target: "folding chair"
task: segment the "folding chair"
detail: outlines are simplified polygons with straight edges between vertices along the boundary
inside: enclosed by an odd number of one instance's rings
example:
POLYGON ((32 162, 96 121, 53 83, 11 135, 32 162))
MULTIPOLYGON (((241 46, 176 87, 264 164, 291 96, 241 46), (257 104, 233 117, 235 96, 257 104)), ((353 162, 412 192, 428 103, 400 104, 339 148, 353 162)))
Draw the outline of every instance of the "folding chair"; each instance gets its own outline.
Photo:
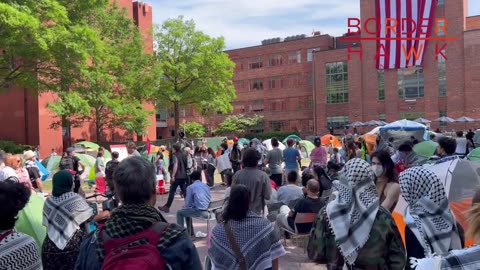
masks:
POLYGON ((306 252, 308 241, 308 239, 310 235, 310 231, 309 231, 305 233, 299 233, 297 228, 297 224, 305 224, 309 223, 313 224, 317 215, 317 213, 297 213, 295 219, 294 223, 295 225, 295 231, 293 231, 287 228, 281 227, 281 231, 283 236, 285 246, 287 246, 286 238, 285 236, 285 232, 288 232, 291 236, 292 241, 295 243, 296 240, 302 240, 302 246, 304 249, 305 254, 306 252))
POLYGON ((196 219, 206 221, 207 223, 207 234, 210 233, 210 227, 209 222, 213 220, 216 220, 216 212, 222 209, 224 201, 222 198, 221 200, 211 201, 207 210, 208 214, 208 218, 200 217, 192 217, 192 219, 196 219))

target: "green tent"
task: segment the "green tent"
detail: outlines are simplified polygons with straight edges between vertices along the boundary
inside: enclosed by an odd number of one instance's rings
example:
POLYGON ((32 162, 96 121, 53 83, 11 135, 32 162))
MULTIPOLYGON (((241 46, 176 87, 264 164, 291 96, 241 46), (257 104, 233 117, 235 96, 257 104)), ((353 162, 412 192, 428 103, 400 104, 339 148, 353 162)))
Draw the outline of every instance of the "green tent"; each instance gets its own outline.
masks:
POLYGON ((246 138, 240 138, 238 142, 241 146, 242 145, 247 144, 247 146, 250 142, 251 141, 246 138))
POLYGON ((84 141, 83 141, 81 142, 75 143, 74 146, 78 146, 77 145, 84 147, 82 148, 89 148, 93 149, 98 150, 99 147, 101 147, 97 144, 92 142, 84 141))
POLYGON ((415 153, 419 156, 426 158, 428 158, 432 157, 435 153, 436 149, 437 149, 438 145, 436 142, 430 141, 425 141, 415 145, 413 149, 415 153))
POLYGON ((32 237, 36 242, 41 251, 42 244, 46 236, 46 228, 43 224, 43 215, 44 199, 38 194, 32 193, 29 201, 27 205, 19 212, 17 221, 15 224, 15 229, 18 231, 28 235, 32 237))
POLYGON ((467 158, 468 160, 480 162, 480 147, 478 148, 477 148, 470 152, 467 156, 467 158))
POLYGON ((294 141, 299 141, 303 140, 298 136, 293 134, 288 136, 281 142, 286 145, 287 144, 287 140, 290 139, 290 138, 296 140, 294 141))
POLYGON ((315 147, 312 142, 311 142, 307 140, 302 140, 299 142, 303 149, 304 148, 305 148, 308 154, 308 156, 315 147))

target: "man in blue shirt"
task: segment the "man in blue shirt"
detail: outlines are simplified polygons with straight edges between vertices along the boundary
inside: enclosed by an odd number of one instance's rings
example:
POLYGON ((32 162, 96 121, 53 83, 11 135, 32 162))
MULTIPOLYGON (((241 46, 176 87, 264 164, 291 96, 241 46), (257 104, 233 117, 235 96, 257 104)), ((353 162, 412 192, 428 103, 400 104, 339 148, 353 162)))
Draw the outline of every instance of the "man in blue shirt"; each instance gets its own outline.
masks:
POLYGON ((208 218, 208 214, 207 210, 209 206, 211 199, 210 188, 206 184, 201 182, 201 171, 195 170, 190 176, 194 181, 191 185, 187 187, 185 199, 185 206, 181 209, 177 211, 177 224, 184 227, 184 220, 186 220, 187 226, 187 230, 190 236, 194 236, 194 235, 191 217, 199 217, 208 218))
POLYGON ((298 161, 301 160, 301 156, 299 150, 293 147, 295 141, 291 138, 287 140, 288 149, 283 150, 283 157, 285 164, 285 179, 291 171, 295 171, 298 175, 298 161))

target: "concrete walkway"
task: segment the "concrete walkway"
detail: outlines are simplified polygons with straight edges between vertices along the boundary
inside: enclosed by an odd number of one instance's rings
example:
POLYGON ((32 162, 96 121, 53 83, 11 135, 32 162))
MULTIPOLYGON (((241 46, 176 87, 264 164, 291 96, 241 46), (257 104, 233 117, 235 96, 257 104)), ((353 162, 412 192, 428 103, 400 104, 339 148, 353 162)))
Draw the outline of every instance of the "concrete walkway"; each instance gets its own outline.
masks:
MULTIPOLYGON (((307 256, 304 252, 303 248, 295 247, 291 242, 287 240, 287 246, 285 249, 287 254, 280 259, 280 269, 290 270, 293 269, 327 269, 322 265, 317 265, 316 263, 310 262, 307 256)), ((172 223, 176 223, 176 211, 184 206, 184 200, 177 194, 173 203, 170 209, 170 213, 162 213, 167 220, 172 223)), ((194 242, 202 262, 203 264, 208 251, 206 240, 206 238, 196 238, 198 239, 194 242)), ((224 199, 224 187, 217 186, 211 190, 212 200, 224 199)), ((207 222, 194 219, 193 224, 195 232, 200 231, 207 234, 207 222)), ((165 204, 169 194, 164 195, 157 195, 157 206, 161 206, 165 204)), ((210 221, 210 228, 213 228, 216 224, 215 220, 210 221)))

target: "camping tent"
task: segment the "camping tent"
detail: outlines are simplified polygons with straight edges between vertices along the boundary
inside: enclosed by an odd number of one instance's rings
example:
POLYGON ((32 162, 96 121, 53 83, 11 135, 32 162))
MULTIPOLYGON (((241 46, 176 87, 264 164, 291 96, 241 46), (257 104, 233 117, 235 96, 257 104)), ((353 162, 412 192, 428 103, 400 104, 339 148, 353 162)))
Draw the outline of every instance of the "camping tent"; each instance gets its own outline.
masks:
POLYGON ((420 142, 424 141, 424 137, 426 129, 426 126, 422 124, 404 119, 405 120, 400 120, 386 125, 380 128, 381 143, 387 143, 389 138, 393 137, 394 139, 393 145, 395 148, 397 147, 406 140, 409 140, 412 136, 420 142))
MULTIPOLYGON (((266 147, 268 151, 269 149, 269 151, 273 149, 271 142, 271 139, 269 139, 262 142, 266 147)), ((283 150, 287 148, 286 147, 283 143, 279 142, 279 149, 283 150)))

